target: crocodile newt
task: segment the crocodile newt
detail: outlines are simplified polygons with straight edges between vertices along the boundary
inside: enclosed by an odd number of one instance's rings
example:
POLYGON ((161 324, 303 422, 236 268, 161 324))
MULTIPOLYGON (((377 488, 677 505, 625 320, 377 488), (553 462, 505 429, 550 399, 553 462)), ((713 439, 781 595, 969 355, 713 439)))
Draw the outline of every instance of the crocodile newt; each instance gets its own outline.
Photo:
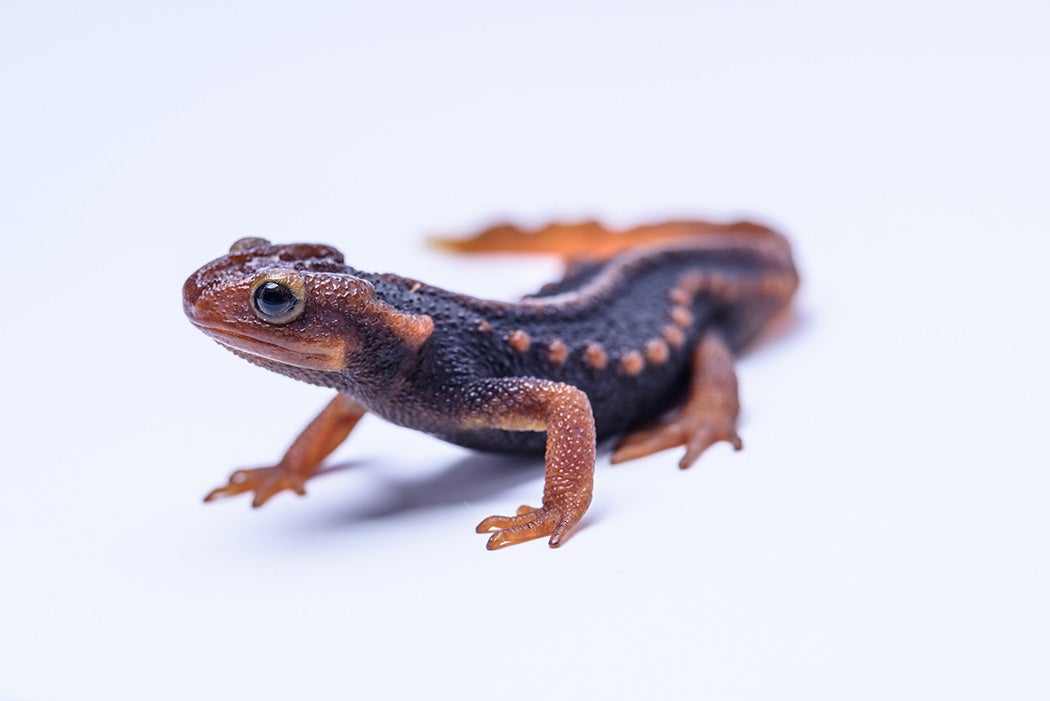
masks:
POLYGON ((610 458, 614 464, 680 445, 686 450, 678 465, 688 468, 707 447, 721 440, 742 448, 736 428, 739 404, 734 358, 791 299, 799 281, 786 238, 768 228, 747 222, 723 224, 679 220, 615 233, 596 223, 549 226, 536 232, 500 225, 467 239, 437 242, 455 251, 559 254, 568 265, 564 278, 517 302, 490 301, 452 292, 397 275, 369 273, 348 266, 339 250, 324 244, 274 244, 260 238, 238 239, 227 253, 191 274, 183 288, 184 312, 200 330, 242 358, 280 374, 337 391, 334 398, 302 432, 276 466, 236 471, 205 500, 251 492, 256 507, 284 489, 304 494, 306 482, 367 412, 471 449, 545 454, 545 483, 540 507, 521 506, 514 515, 486 517, 477 532, 490 533, 489 549, 547 536, 552 547, 561 545, 588 508, 592 494, 597 439, 624 433, 610 458))

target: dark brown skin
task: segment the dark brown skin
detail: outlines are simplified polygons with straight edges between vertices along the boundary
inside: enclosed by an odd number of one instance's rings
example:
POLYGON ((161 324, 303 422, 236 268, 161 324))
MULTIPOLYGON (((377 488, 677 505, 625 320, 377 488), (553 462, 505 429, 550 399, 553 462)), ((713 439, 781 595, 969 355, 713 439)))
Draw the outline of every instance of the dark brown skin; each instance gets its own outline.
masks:
POLYGON ((256 507, 283 489, 303 494, 308 480, 366 412, 464 446, 483 450, 546 453, 546 475, 542 506, 482 520, 477 531, 490 532, 489 549, 547 536, 552 547, 562 544, 591 503, 596 439, 629 431, 611 456, 618 463, 680 445, 687 448, 679 467, 688 468, 708 446, 723 440, 740 449, 736 426, 739 404, 733 358, 791 298, 799 282, 786 240, 770 229, 750 223, 671 222, 615 234, 596 224, 554 225, 533 234, 505 225, 461 241, 438 241, 445 247, 464 252, 521 252, 559 254, 569 263, 565 278, 516 303, 488 301, 457 294, 394 275, 365 273, 344 265, 341 252, 320 244, 273 245, 263 239, 241 239, 228 254, 201 268, 186 281, 183 292, 185 313, 198 328, 241 357, 279 373, 339 391, 322 413, 307 427, 275 467, 237 471, 205 501, 250 491, 256 507))

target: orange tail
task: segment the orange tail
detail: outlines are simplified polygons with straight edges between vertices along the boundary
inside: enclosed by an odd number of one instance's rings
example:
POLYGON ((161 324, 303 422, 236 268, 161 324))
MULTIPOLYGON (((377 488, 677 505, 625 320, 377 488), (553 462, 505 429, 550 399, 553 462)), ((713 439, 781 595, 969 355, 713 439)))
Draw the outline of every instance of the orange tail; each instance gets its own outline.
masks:
POLYGON ((763 235, 773 233, 766 227, 746 221, 723 224, 700 221, 671 221, 653 225, 647 225, 620 232, 612 231, 594 220, 575 224, 554 223, 535 231, 527 231, 510 224, 502 224, 491 227, 472 237, 461 239, 440 237, 431 239, 431 243, 439 247, 461 253, 520 253, 557 255, 567 260, 590 259, 603 259, 635 246, 691 237, 715 234, 744 234, 763 235))

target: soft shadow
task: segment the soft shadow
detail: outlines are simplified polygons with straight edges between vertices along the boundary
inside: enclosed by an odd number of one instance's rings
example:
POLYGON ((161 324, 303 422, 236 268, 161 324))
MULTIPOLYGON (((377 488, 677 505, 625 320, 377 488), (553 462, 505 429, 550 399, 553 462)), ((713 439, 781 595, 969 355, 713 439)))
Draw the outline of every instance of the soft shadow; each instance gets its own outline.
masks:
MULTIPOLYGON (((370 495, 370 502, 366 505, 357 504, 346 510, 327 518, 319 525, 323 527, 339 527, 347 524, 396 517, 405 513, 484 499, 532 480, 542 478, 545 469, 542 456, 511 456, 495 454, 478 453, 465 456, 440 473, 417 480, 386 479, 381 489, 370 495)), ((359 467, 359 460, 334 465, 322 471, 326 473, 359 467)), ((541 495, 537 492, 534 501, 538 503, 541 495)))

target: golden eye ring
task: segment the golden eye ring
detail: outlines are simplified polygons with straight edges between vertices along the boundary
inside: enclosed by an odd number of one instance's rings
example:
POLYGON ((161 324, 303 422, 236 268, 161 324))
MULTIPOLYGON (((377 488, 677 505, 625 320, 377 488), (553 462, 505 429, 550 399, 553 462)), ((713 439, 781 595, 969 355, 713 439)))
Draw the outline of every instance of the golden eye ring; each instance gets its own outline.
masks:
POLYGON ((287 324, 299 317, 305 309, 305 285, 302 276, 292 270, 272 270, 261 273, 252 284, 249 295, 251 308, 257 317, 265 322, 277 325, 287 324))

